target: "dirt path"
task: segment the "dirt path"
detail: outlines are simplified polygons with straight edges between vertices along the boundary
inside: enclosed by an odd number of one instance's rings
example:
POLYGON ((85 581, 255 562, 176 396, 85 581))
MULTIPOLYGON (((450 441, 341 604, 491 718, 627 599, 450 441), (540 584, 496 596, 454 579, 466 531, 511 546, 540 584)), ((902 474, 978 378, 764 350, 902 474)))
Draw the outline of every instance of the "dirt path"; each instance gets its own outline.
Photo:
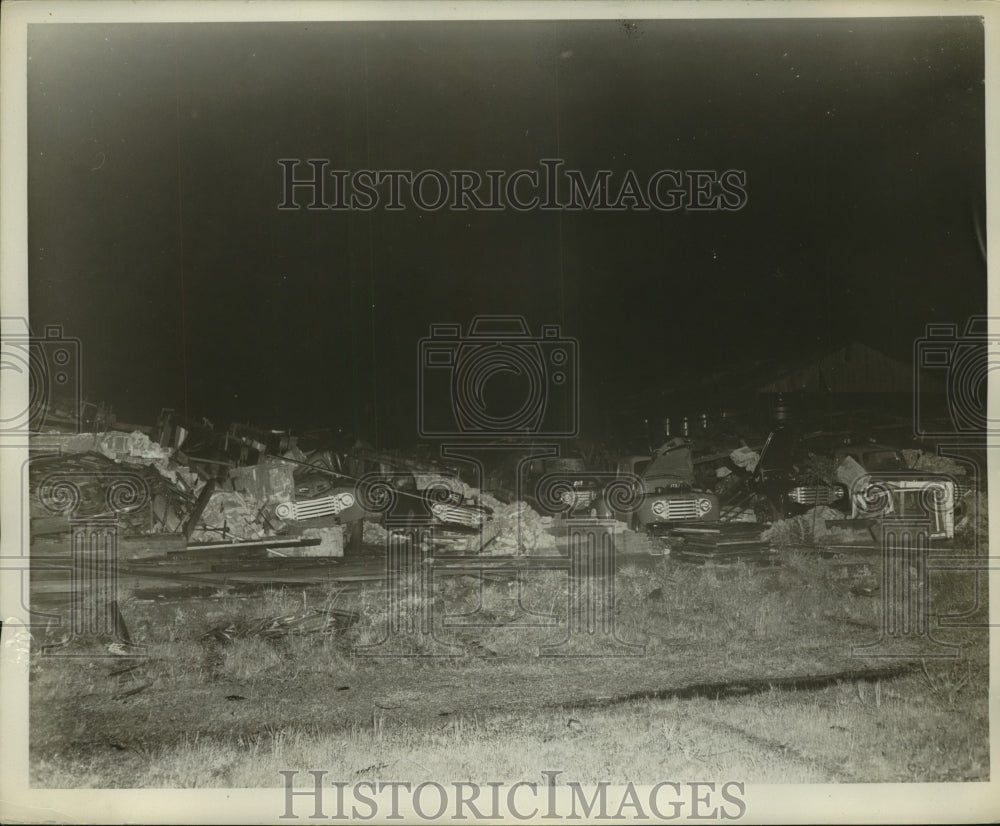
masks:
MULTIPOLYGON (((865 668, 856 659, 823 650, 784 652, 762 645, 756 650, 745 649, 743 662, 707 655, 699 646, 686 645, 648 657, 611 658, 565 657, 517 661, 471 660, 457 662, 360 661, 336 673, 304 672, 267 681, 218 680, 210 683, 156 678, 156 662, 140 667, 132 677, 139 686, 151 675, 151 686, 131 696, 123 696, 119 685, 96 665, 85 691, 64 693, 32 705, 32 744, 35 751, 85 752, 95 746, 116 749, 147 749, 201 736, 250 736, 289 727, 333 733, 376 725, 424 728, 441 724, 442 720, 549 708, 602 707, 642 698, 735 696, 778 686, 819 686, 837 679, 863 679, 886 675, 885 669, 865 668)), ((45 667, 60 668, 51 661, 45 667)))

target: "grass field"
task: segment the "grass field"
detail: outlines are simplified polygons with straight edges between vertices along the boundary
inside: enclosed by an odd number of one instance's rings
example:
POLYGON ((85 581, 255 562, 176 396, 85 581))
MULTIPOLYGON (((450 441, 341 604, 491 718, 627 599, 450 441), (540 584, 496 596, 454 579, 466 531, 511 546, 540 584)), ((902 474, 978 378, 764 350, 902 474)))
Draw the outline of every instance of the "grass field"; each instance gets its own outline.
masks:
MULTIPOLYGON (((519 602, 514 581, 481 582, 472 576, 436 576, 433 591, 404 600, 398 622, 432 617, 436 634, 393 638, 380 647, 390 619, 384 589, 345 593, 286 589, 252 597, 122 604, 134 641, 147 647, 137 659, 51 656, 34 651, 30 669, 31 784, 46 787, 221 787, 280 786, 279 770, 321 768, 342 779, 515 781, 544 770, 561 770, 579 782, 653 783, 665 777, 724 776, 754 782, 854 782, 983 780, 989 778, 987 632, 980 628, 936 628, 936 640, 962 647, 957 658, 920 657, 942 651, 931 643, 904 660, 853 656, 851 648, 879 640, 883 618, 877 564, 784 551, 775 567, 686 565, 650 557, 618 570, 613 607, 616 638, 583 634, 540 658, 538 648, 567 639, 569 611, 566 573, 538 572, 525 576, 519 602), (476 627, 444 628, 443 617, 478 622, 476 627), (445 656, 360 656, 359 647, 375 644, 374 653, 445 656), (540 615, 552 615, 555 624, 537 625, 540 615)), ((972 575, 937 572, 930 579, 933 615, 967 610, 974 601, 972 575)), ((101 640, 71 640, 62 652, 104 653, 101 640)))

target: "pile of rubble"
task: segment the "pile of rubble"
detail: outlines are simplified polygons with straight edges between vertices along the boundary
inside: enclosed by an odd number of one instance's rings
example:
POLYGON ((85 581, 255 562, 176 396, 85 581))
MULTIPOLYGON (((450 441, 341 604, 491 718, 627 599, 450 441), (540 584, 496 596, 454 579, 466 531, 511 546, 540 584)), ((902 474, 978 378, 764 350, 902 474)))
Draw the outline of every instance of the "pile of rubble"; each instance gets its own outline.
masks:
POLYGON ((987 494, 969 491, 962 500, 962 516, 956 525, 955 534, 965 543, 969 545, 978 542, 985 546, 989 537, 989 507, 987 494))
POLYGON ((541 516, 526 503, 521 501, 504 504, 486 495, 487 499, 493 502, 494 517, 498 526, 497 536, 487 548, 494 555, 521 554, 528 555, 554 553, 556 547, 555 538, 549 529, 552 522, 552 516, 541 516))
POLYGON ((902 453, 908 467, 913 470, 924 471, 931 473, 944 474, 958 478, 967 476, 967 468, 961 463, 951 458, 915 449, 902 449, 902 453))
POLYGON ((830 544, 852 544, 857 542, 857 529, 836 525, 845 521, 843 512, 826 506, 818 506, 800 515, 775 522, 761 533, 761 539, 769 542, 773 545, 795 547, 830 544))
POLYGON ((552 552, 556 542, 549 529, 552 517, 542 517, 523 502, 506 503, 462 481, 457 474, 424 457, 376 451, 360 442, 348 449, 302 451, 295 436, 237 424, 220 434, 208 423, 183 427, 165 410, 156 427, 78 434, 45 433, 35 441, 31 466, 32 536, 67 534, 71 518, 111 516, 118 519, 119 532, 130 537, 175 534, 191 545, 266 546, 267 539, 283 540, 270 556, 344 556, 346 546, 384 546, 389 529, 430 526, 442 549, 512 555, 552 552), (117 507, 108 499, 108 487, 127 477, 135 489, 129 507, 117 507), (376 495, 365 495, 374 483, 392 488, 393 512, 381 508, 376 495), (70 493, 54 482, 62 479, 77 491, 70 493))
POLYGON ((137 431, 82 434, 44 434, 33 441, 29 477, 33 536, 68 532, 70 518, 114 517, 125 536, 182 533, 190 542, 246 542, 271 536, 295 534, 295 530, 273 517, 273 504, 295 497, 294 465, 277 459, 266 459, 248 467, 222 458, 192 459, 176 448, 153 441, 147 433, 137 431))

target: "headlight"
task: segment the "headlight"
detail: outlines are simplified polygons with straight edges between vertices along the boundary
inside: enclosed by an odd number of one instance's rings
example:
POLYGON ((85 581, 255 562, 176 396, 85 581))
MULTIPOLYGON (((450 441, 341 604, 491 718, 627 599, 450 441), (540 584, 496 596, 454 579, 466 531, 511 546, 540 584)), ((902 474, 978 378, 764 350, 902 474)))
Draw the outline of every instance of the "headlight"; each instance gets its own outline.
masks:
POLYGON ((652 504, 651 509, 654 515, 661 516, 666 510, 666 501, 662 500, 657 500, 652 504))
POLYGON ((355 503, 355 498, 353 494, 345 492, 339 495, 338 500, 338 505, 343 509, 351 508, 355 503))
POLYGON ((560 501, 566 504, 572 505, 575 501, 575 494, 571 491, 564 491, 560 497, 560 501))
POLYGON ((712 501, 706 498, 700 498, 695 502, 700 515, 704 515, 710 512, 712 508, 712 501))

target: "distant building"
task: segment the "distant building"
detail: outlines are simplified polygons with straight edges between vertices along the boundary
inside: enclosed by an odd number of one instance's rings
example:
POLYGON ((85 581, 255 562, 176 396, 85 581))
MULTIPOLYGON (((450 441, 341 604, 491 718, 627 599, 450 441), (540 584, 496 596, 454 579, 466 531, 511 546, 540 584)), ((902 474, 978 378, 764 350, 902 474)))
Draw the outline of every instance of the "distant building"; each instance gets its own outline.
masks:
MULTIPOLYGON (((855 341, 824 352, 809 354, 800 358, 765 365, 753 378, 750 387, 756 394, 797 393, 816 393, 843 396, 898 394, 912 395, 914 388, 914 378, 912 362, 896 359, 860 342, 855 341)), ((922 389, 928 389, 922 376, 922 389)), ((939 383, 936 376, 928 379, 939 383)), ((943 392, 943 383, 938 391, 943 392)))
MULTIPOLYGON (((890 356, 858 340, 831 348, 779 358, 733 364, 722 370, 679 381, 672 387, 653 388, 636 396, 632 404, 653 424, 668 419, 671 433, 681 434, 686 420, 689 432, 695 433, 706 420, 709 426, 717 425, 723 416, 766 421, 771 419, 780 399, 793 418, 809 420, 815 427, 836 426, 835 419, 843 415, 882 421, 895 421, 904 426, 913 416, 915 383, 912 361, 890 356)), ((919 385, 923 404, 944 405, 946 387, 942 376, 922 374, 919 385)))

